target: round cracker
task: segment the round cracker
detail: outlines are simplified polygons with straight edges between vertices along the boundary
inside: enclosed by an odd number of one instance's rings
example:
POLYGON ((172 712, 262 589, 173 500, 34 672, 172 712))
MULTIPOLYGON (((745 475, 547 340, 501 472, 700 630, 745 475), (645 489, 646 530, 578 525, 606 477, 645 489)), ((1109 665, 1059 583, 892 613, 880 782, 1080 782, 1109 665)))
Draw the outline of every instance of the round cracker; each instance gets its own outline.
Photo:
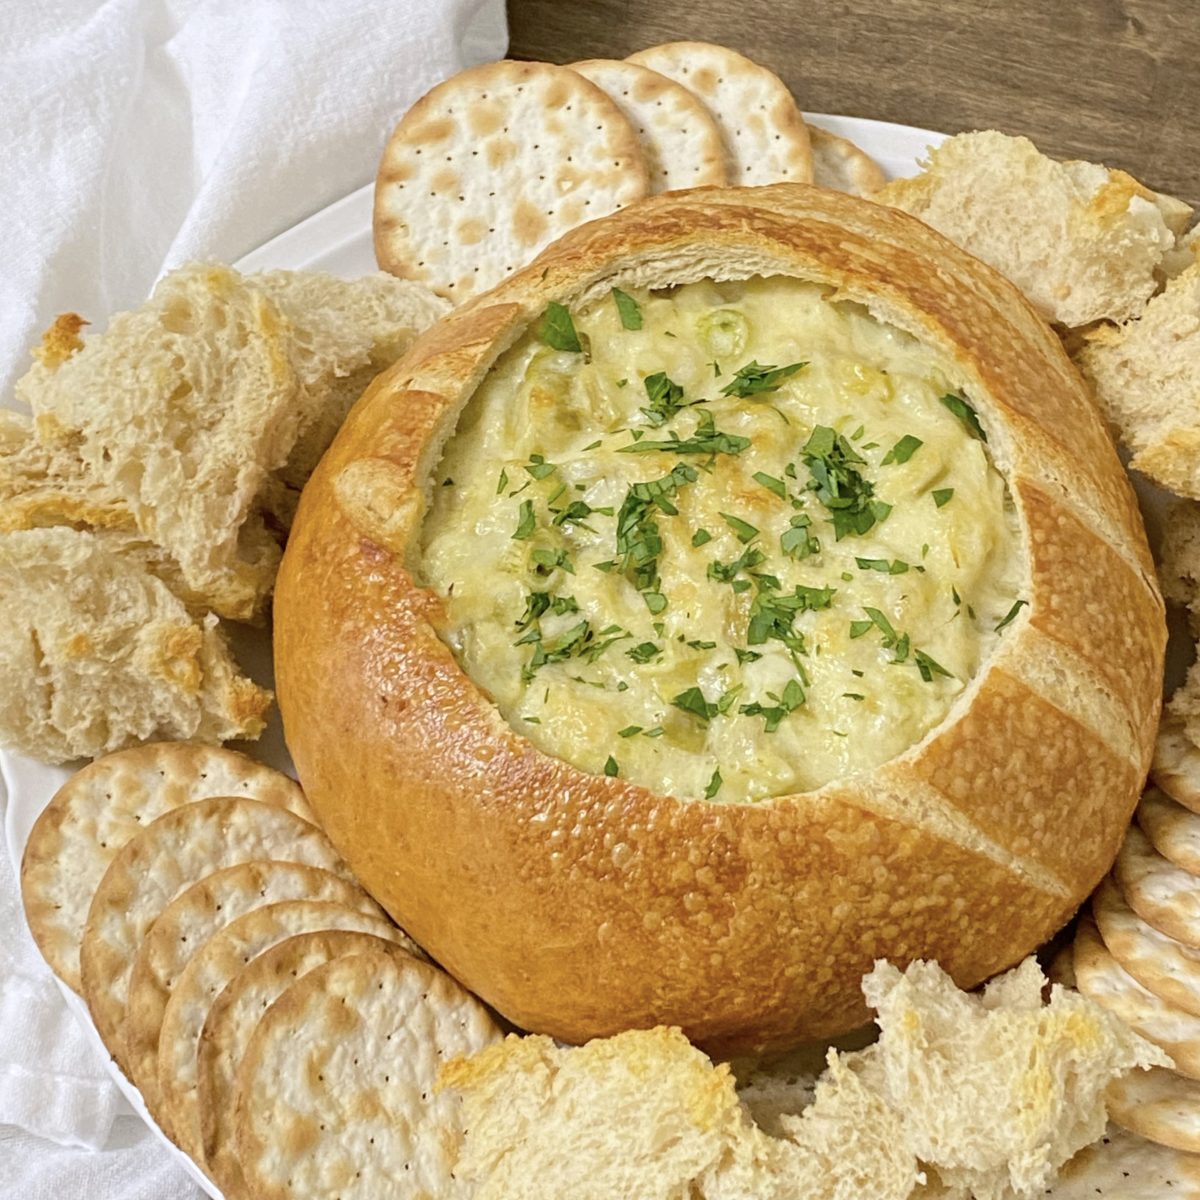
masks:
POLYGON ((1147 1071, 1135 1070, 1109 1084, 1105 1096, 1110 1118, 1128 1130, 1161 1145, 1190 1153, 1200 1153, 1200 1084, 1165 1068, 1152 1068, 1147 1071))
POLYGON ((1200 1200, 1200 1158, 1155 1143, 1111 1124, 1104 1137, 1076 1154, 1062 1169, 1052 1184, 1039 1194, 1051 1200, 1165 1200, 1200 1200))
POLYGON ((788 182, 811 182, 814 176, 808 127, 788 88, 774 73, 729 48, 700 42, 676 42, 651 47, 629 56, 627 60, 663 74, 693 92, 709 109, 722 132, 729 156, 732 184, 742 186, 788 182))
POLYGON ((312 816, 299 785, 283 774, 231 750, 192 743, 170 742, 145 745, 106 755, 76 773, 61 787, 34 825, 25 848, 21 873, 22 896, 29 928, 46 961, 63 982, 82 995, 79 950, 92 897, 113 858, 127 842, 158 816, 183 804, 213 796, 244 796, 286 808, 311 820, 312 816))
POLYGON ((273 1004, 257 1026, 237 1075, 238 1154, 249 1191, 257 1200, 335 1194, 342 1200, 394 1200, 453 1194, 458 1145, 462 1135, 459 1098, 451 1091, 436 1088, 439 1071, 447 1060, 474 1055, 503 1035, 482 1004, 436 967, 400 956, 372 953, 339 958, 310 972, 273 1004))
POLYGON ((1190 946, 1200 947, 1200 881, 1159 854, 1138 825, 1131 825, 1113 868, 1114 876, 1128 904, 1136 914, 1158 931, 1190 946))
POLYGON ((110 864, 92 900, 81 948, 81 973, 88 1009, 105 1044, 124 1070, 128 1061, 119 1035, 125 1015, 130 976, 139 947, 156 919, 181 892, 211 872, 243 862, 267 859, 297 862, 330 870, 353 882, 353 876, 320 829, 286 809, 243 798, 214 798, 182 805, 161 815, 127 843, 110 864))
POLYGON ((634 128, 648 171, 651 193, 703 186, 722 186, 728 183, 727 155, 721 132, 707 107, 694 93, 658 72, 629 61, 594 58, 569 65, 607 94, 634 128))
POLYGON ((298 979, 335 958, 377 949, 389 950, 389 943, 367 933, 324 931, 293 936, 257 956, 236 975, 215 1000, 205 1022, 197 1054, 197 1100, 205 1170, 227 1196, 245 1195, 245 1185, 236 1153, 236 1126, 233 1118, 236 1073, 251 1038, 264 1012, 298 979))
POLYGON ((1077 989, 1148 1040, 1159 1046, 1169 1054, 1177 1071, 1193 1079, 1200 1079, 1200 1018, 1168 1004, 1145 988, 1126 972, 1106 948, 1091 917, 1080 920, 1076 933, 1074 960, 1077 989))
POLYGON ((1200 750, 1187 736, 1182 722, 1164 715, 1159 728, 1151 771, 1151 777, 1160 789, 1178 803, 1194 812, 1200 813, 1200 750))
POLYGON ((406 935, 391 923, 342 906, 320 901, 285 901, 248 912, 213 936, 187 966, 174 987, 163 1018, 158 1047, 159 1095, 169 1134, 196 1162, 203 1162, 203 1148, 196 1094, 196 1072, 199 1041, 212 1004, 245 966, 260 954, 288 938, 303 933, 324 930, 345 930, 369 933, 395 943, 410 954, 422 954, 406 935))
POLYGON ((810 125, 809 130, 812 154, 814 183, 821 187, 858 196, 868 196, 882 187, 887 179, 881 167, 854 143, 819 127, 810 125))
POLYGON ((1200 949, 1186 945, 1161 933, 1140 918, 1126 903, 1114 881, 1108 876, 1092 898, 1092 911, 1104 943, 1117 962, 1144 987, 1168 1003, 1200 1017, 1200 949))
POLYGON ((375 250, 380 266, 393 274, 423 282, 435 292, 457 302, 488 289, 533 258, 543 247, 582 222, 606 215, 648 194, 647 169, 632 126, 605 93, 571 69, 548 64, 501 61, 465 70, 431 90, 406 113, 386 144, 376 181, 374 213, 375 250))
POLYGON ((163 1017, 170 994, 188 963, 212 935, 248 911, 281 901, 301 899, 329 901, 384 920, 383 910, 357 885, 329 871, 292 862, 261 861, 238 864, 215 872, 180 893, 158 917, 140 945, 131 972, 125 1016, 120 1032, 126 1070, 152 1112, 158 1111, 157 1047, 163 1017))
MULTIPOLYGON (((1195 876, 1200 874, 1200 815, 1179 804, 1155 787, 1146 788, 1135 814, 1137 822, 1156 850, 1172 863, 1195 876)), ((1194 885, 1200 890, 1200 879, 1194 885)))

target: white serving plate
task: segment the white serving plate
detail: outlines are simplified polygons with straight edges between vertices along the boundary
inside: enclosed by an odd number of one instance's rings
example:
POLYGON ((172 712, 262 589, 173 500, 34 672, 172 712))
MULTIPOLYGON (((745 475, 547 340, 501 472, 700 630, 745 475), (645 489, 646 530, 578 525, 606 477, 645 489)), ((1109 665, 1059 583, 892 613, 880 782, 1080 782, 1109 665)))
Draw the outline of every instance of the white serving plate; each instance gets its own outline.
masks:
MULTIPOLYGON (((367 185, 267 242, 234 264, 241 270, 300 269, 324 270, 350 279, 376 270, 371 231, 373 185, 367 185)), ((0 776, 8 794, 4 833, 7 852, 17 875, 26 841, 39 814, 72 771, 70 767, 49 766, 0 749, 0 776)), ((913 174, 926 147, 942 142, 945 134, 861 118, 806 113, 812 123, 855 142, 878 162, 890 178, 913 174)), ((84 1002, 70 989, 56 980, 67 1003, 109 1065, 112 1076, 134 1110, 150 1126, 193 1179, 213 1200, 223 1200, 221 1194, 193 1162, 170 1142, 149 1115, 138 1092, 109 1057, 94 1028, 84 1002)), ((239 663, 258 681, 269 686, 272 681, 269 638, 265 633, 234 627, 230 634, 239 663)), ((277 708, 260 742, 238 746, 264 762, 294 774, 284 743, 277 708)))

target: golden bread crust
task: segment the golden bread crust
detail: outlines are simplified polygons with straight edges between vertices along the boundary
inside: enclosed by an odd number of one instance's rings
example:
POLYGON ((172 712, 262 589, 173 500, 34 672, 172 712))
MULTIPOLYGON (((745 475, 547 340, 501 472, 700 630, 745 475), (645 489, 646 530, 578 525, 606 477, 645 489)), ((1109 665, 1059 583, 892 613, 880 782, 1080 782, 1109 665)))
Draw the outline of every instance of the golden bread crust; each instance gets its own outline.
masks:
POLYGON ((1150 761, 1165 637, 1162 605, 1133 496, 1104 427, 1056 338, 1009 283, 909 216, 866 202, 799 184, 756 189, 700 190, 652 199, 568 234, 519 275, 439 323, 362 399, 304 493, 276 590, 276 671, 285 730, 304 787, 329 834, 369 890, 451 972, 517 1024, 571 1041, 666 1021, 717 1053, 779 1045, 849 1029, 865 1017, 858 981, 876 958, 935 958, 965 987, 1014 963, 1064 921, 1110 866, 1150 761), (989 449, 1008 480, 1028 558, 1030 600, 977 680, 924 741, 877 771, 809 793, 740 806, 677 800, 552 759, 508 727, 437 636, 446 619, 441 601, 413 579, 426 482, 462 407, 494 360, 554 299, 572 305, 624 283, 653 286, 758 273, 812 278, 925 340, 953 365, 989 431, 989 449))

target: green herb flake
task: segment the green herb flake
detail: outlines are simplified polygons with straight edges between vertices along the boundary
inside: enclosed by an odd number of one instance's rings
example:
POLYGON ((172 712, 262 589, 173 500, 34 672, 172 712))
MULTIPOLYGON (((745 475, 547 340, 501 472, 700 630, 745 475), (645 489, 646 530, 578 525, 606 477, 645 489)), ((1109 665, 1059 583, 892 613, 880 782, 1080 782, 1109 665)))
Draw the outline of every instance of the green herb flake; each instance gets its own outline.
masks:
POLYGON ((602 439, 597 439, 583 448, 583 452, 588 452, 599 448, 602 444, 602 439))
POLYGON ((643 732, 643 727, 636 725, 630 725, 617 732, 620 738, 629 738, 643 732))
POLYGON ((863 636, 874 627, 873 622, 869 620, 851 621, 849 635, 851 639, 857 639, 863 636))
POLYGON ((533 503, 530 499, 521 502, 517 527, 512 536, 512 540, 528 540, 534 533, 536 526, 533 503))
POLYGON ((701 528, 696 530, 692 537, 691 542, 693 547, 700 547, 712 540, 712 535, 707 529, 701 528))
POLYGON ((781 367, 770 365, 760 365, 755 360, 736 370, 733 380, 720 390, 722 395, 744 398, 776 391, 782 385, 783 381, 806 366, 807 362, 797 362, 781 367))
POLYGON ((641 440, 634 430, 635 440, 634 444, 618 448, 618 453, 641 453, 664 451, 684 455, 714 455, 718 454, 737 455, 750 446, 750 439, 739 435, 728 434, 716 429, 713 415, 705 409, 700 413, 695 432, 691 438, 683 439, 673 433, 669 440, 661 441, 641 440))
POLYGON ((780 539, 781 550, 785 555, 797 559, 803 559, 820 552, 820 542, 811 532, 811 518, 805 514, 801 513, 791 516, 789 523, 789 528, 782 533, 780 539))
POLYGON ((704 797, 707 801, 713 799, 721 789, 723 782, 719 769, 715 769, 704 791, 704 797))
POLYGON ((495 495, 501 495, 508 485, 509 479, 506 469, 502 469, 499 478, 495 495))
POLYGON ((904 574, 910 569, 909 564, 900 560, 877 559, 856 557, 855 561, 859 569, 875 571, 892 575, 904 574))
POLYGON ((551 301, 548 305, 537 331, 540 340, 555 350, 582 353, 582 347, 568 308, 560 303, 551 301))
POLYGON ((782 480, 762 472, 755 472, 752 478, 781 499, 787 500, 786 485, 782 480))
POLYGON ((557 468, 555 464, 546 462, 541 454, 531 454, 530 461, 524 468, 534 479, 541 480, 553 473, 557 468))
POLYGON ((718 705, 706 700, 701 690, 694 686, 680 693, 671 699, 671 705, 698 717, 706 723, 718 714, 718 705))
POLYGON ((644 642, 624 652, 636 663, 646 664, 662 653, 662 648, 654 643, 650 642, 644 642))
POLYGON ((860 702, 865 700, 865 696, 862 694, 849 692, 842 693, 843 698, 848 698, 852 700, 860 702))
POLYGON ((542 575, 547 575, 556 568, 560 568, 567 573, 575 574, 574 566, 566 550, 562 549, 554 550, 541 548, 531 551, 531 559, 535 565, 537 574, 542 575))
POLYGON ((923 444, 922 440, 912 435, 904 435, 881 460, 881 465, 903 464, 909 461, 913 455, 923 444))
POLYGON ((664 372, 658 372, 645 377, 643 382, 650 405, 640 410, 646 417, 650 424, 657 427, 663 425, 686 407, 683 388, 670 379, 664 372))
POLYGON ((960 420, 974 438, 986 443, 988 439, 986 433, 980 423, 976 410, 961 396, 954 393, 950 393, 941 396, 941 403, 960 420))
POLYGON ((1022 607, 1028 605, 1028 601, 1019 598, 1013 605, 1005 616, 994 628, 994 632, 1000 632, 1014 620, 1022 607))
POLYGON ((738 663, 743 665, 757 661, 762 658, 762 654, 758 652, 745 649, 739 647, 735 647, 735 653, 738 663))
POLYGON ((608 777, 617 777, 619 774, 619 765, 616 759, 610 755, 607 759, 604 766, 604 774, 608 777))
MULTIPOLYGON (((717 644, 711 641, 695 640, 689 640, 685 642, 688 647, 698 651, 707 651, 715 649, 717 644)), ((680 640, 683 640, 682 635, 680 635, 680 640)))
POLYGON ((733 515, 722 512, 718 513, 728 525, 742 544, 747 544, 755 539, 760 532, 757 528, 745 521, 733 515))
POLYGON ((953 497, 955 488, 944 488, 942 489, 934 489, 931 494, 937 508, 941 508, 953 497))
POLYGON ((658 615, 666 609, 668 603, 666 598, 662 593, 654 591, 644 591, 642 596, 648 610, 651 614, 658 615))
POLYGON ((766 733, 774 733, 787 715, 806 702, 806 697, 803 687, 799 680, 792 678, 787 684, 780 695, 768 692, 767 697, 775 703, 766 706, 760 701, 741 706, 739 712, 743 715, 764 717, 766 733))
POLYGON ((865 463, 847 439, 829 427, 816 425, 802 452, 802 457, 811 475, 810 487, 831 515, 836 541, 853 534, 861 536, 886 518, 892 506, 874 499, 874 487, 857 468, 865 463))
POLYGON ((921 676, 925 682, 932 682, 935 676, 950 678, 954 677, 950 672, 921 650, 914 650, 913 656, 921 676))
POLYGON ((639 304, 632 296, 618 288, 613 287, 611 293, 619 315, 623 328, 627 330, 640 330, 643 326, 643 315, 639 304))

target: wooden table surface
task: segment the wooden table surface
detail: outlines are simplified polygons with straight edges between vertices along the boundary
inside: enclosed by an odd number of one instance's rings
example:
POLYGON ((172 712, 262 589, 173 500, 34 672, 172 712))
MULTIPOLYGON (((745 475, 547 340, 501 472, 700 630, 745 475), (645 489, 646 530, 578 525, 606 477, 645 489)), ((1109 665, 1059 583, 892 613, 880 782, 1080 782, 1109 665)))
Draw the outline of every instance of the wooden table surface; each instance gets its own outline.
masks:
POLYGON ((1048 154, 1100 161, 1126 169, 1148 185, 1200 205, 1200 0, 637 0, 508 0, 512 57, 560 62, 596 57, 622 57, 641 47, 672 40, 709 40, 733 47, 776 71, 806 110, 874 118, 950 132, 984 128, 1028 135, 1048 154))

